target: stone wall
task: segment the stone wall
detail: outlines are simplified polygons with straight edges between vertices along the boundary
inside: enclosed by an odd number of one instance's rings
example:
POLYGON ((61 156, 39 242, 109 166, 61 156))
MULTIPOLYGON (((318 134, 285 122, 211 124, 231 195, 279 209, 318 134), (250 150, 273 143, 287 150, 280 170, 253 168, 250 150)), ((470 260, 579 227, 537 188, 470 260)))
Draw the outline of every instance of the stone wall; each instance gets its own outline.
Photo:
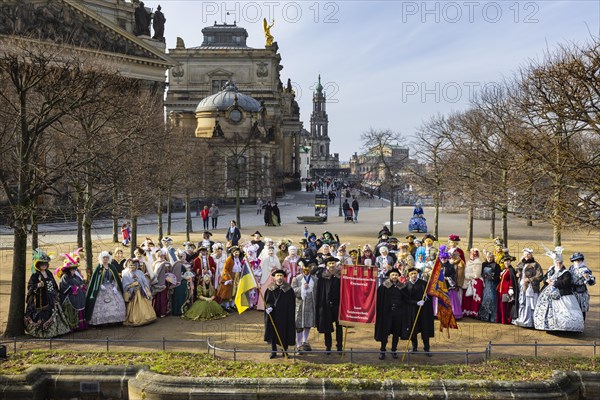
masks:
POLYGON ((217 378, 196 378, 165 376, 150 372, 146 366, 36 366, 28 369, 25 374, 13 376, 0 375, 0 399, 128 399, 132 400, 225 399, 323 399, 389 399, 400 398, 423 399, 555 399, 600 399, 600 372, 570 372, 556 371, 551 380, 526 382, 470 380, 433 380, 429 381, 397 380, 372 381, 353 379, 339 379, 217 378))

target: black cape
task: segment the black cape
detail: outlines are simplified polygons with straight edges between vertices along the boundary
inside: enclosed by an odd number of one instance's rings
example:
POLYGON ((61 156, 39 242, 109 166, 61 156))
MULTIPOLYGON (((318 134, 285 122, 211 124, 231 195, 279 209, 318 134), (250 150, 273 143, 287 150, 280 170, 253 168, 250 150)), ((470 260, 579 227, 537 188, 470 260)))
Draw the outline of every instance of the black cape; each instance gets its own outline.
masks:
POLYGON ((376 315, 375 330, 374 339, 380 342, 386 339, 391 334, 404 340, 408 339, 408 330, 411 326, 409 325, 410 321, 408 318, 408 300, 405 293, 403 283, 396 286, 387 278, 377 290, 376 315))
POLYGON ((316 308, 315 318, 318 332, 323 333, 330 333, 334 330, 333 325, 338 319, 339 306, 340 300, 340 278, 339 271, 332 275, 324 268, 318 268, 315 275, 318 277, 317 284, 316 308))
POLYGON ((264 295, 265 309, 272 307, 271 318, 265 311, 264 320, 265 326, 264 341, 271 343, 274 341, 280 345, 279 339, 273 327, 274 323, 284 346, 295 345, 296 341, 295 334, 295 295, 293 290, 289 284, 285 282, 280 287, 274 283, 269 286, 265 291, 264 295))
POLYGON ((415 320, 417 320, 415 327, 412 338, 414 338, 417 333, 421 333, 422 337, 434 337, 434 317, 431 299, 427 297, 423 306, 422 307, 417 319, 418 307, 417 302, 423 299, 427 284, 424 280, 419 279, 413 284, 408 280, 403 290, 405 291, 408 304, 408 316, 410 324, 407 336, 409 335, 415 320))

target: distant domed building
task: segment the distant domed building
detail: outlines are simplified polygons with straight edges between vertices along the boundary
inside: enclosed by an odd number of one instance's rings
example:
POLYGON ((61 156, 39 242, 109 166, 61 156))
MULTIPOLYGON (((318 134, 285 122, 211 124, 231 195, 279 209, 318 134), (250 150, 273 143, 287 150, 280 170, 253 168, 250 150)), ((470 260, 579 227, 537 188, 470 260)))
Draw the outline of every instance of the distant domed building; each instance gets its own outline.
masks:
POLYGON ((273 185, 275 180, 277 149, 274 132, 265 125, 265 109, 259 101, 248 95, 240 93, 234 82, 228 81, 222 91, 201 100, 196 108, 195 115, 196 122, 195 133, 198 142, 205 146, 207 156, 197 162, 203 164, 204 173, 209 179, 202 178, 205 184, 214 189, 212 195, 216 197, 232 198, 236 197, 247 198, 263 197, 268 199, 276 195, 273 185), (215 185, 216 182, 224 182, 226 185, 215 185))
POLYGON ((249 48, 246 43, 248 32, 235 24, 215 24, 202 30, 204 37, 201 46, 186 48, 183 38, 178 38, 176 49, 169 49, 169 54, 179 65, 170 71, 166 107, 170 120, 187 134, 196 137, 201 146, 207 146, 206 157, 197 161, 199 170, 204 170, 199 175, 208 175, 212 184, 203 177, 198 183, 196 196, 206 198, 233 197, 232 175, 243 171, 241 197, 253 198, 260 197, 269 199, 281 193, 283 187, 299 187, 300 134, 302 127, 299 108, 289 81, 285 88, 280 78, 280 72, 283 68, 276 42, 264 48, 249 48), (215 184, 215 179, 225 178, 226 187, 222 189, 215 184), (233 167, 242 163, 242 167, 233 167))

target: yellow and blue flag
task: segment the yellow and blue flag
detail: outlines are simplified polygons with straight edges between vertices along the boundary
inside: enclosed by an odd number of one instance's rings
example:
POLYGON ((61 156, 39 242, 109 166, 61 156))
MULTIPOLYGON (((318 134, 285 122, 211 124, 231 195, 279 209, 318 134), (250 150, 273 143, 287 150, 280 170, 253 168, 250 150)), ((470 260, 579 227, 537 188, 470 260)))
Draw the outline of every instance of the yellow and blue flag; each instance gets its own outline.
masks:
POLYGON ((240 279, 235 297, 235 305, 240 315, 242 313, 250 307, 249 292, 250 290, 258 288, 254 275, 249 266, 247 262, 242 262, 242 269, 240 279))

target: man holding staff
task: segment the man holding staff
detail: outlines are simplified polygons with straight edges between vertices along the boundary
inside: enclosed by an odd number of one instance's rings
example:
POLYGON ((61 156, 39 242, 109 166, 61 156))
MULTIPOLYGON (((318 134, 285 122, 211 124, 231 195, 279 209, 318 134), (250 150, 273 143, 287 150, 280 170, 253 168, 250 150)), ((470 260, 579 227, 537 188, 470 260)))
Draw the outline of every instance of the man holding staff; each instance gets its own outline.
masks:
POLYGON ((429 338, 434 337, 434 317, 431 299, 425 295, 427 284, 425 281, 418 279, 418 270, 413 267, 408 270, 408 280, 404 288, 405 294, 408 304, 407 306, 409 323, 408 327, 410 330, 409 337, 412 343, 412 351, 416 353, 418 343, 416 335, 420 332, 426 354, 430 357, 430 345, 429 338))
POLYGON ((265 327, 264 340, 271 343, 272 349, 270 359, 277 357, 277 344, 282 345, 284 355, 287 359, 287 350, 289 345, 295 345, 295 296, 294 291, 290 285, 286 282, 286 272, 281 269, 271 272, 274 279, 274 283, 268 286, 264 294, 265 312, 265 327))

